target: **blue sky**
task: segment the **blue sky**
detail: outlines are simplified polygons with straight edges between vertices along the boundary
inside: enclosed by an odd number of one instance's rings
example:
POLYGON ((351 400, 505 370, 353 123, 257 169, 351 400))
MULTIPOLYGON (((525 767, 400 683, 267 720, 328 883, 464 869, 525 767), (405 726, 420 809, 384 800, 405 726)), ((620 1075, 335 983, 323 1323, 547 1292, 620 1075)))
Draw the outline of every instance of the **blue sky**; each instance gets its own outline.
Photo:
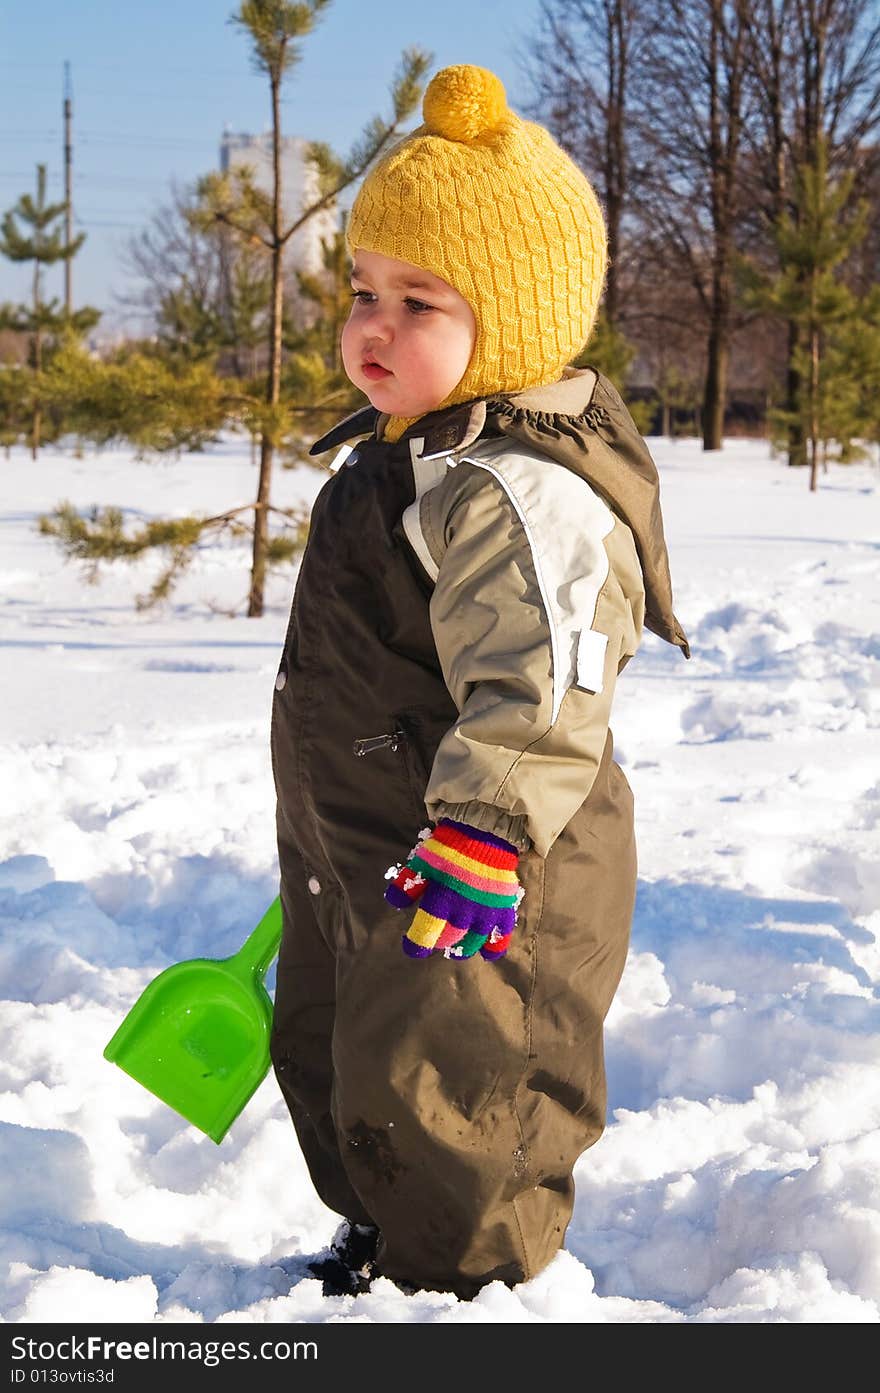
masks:
MULTIPOLYGON (((74 264, 74 300, 102 308, 108 329, 125 317, 116 300, 130 285, 122 257, 127 242, 169 195, 172 179, 184 184, 217 165, 222 129, 259 132, 269 125, 267 82, 253 71, 247 37, 228 22, 235 0, 156 0, 137 6, 98 0, 47 0, 33 6, 0 2, 0 213, 34 188, 36 163, 47 163, 51 198, 63 197, 62 110, 63 62, 70 62, 74 101, 74 203, 78 227, 89 235, 74 264)), ((514 107, 529 95, 520 57, 536 27, 539 0, 448 0, 424 5, 405 0, 334 0, 302 45, 302 59, 285 85, 284 126, 286 133, 325 140, 344 153, 371 115, 388 110, 387 89, 404 47, 416 45, 434 54, 434 68, 462 61, 491 67, 503 80, 514 107)), ((0 257, 0 301, 23 298, 29 283, 28 271, 0 257)), ((57 267, 47 273, 46 291, 61 296, 64 273, 57 267)))

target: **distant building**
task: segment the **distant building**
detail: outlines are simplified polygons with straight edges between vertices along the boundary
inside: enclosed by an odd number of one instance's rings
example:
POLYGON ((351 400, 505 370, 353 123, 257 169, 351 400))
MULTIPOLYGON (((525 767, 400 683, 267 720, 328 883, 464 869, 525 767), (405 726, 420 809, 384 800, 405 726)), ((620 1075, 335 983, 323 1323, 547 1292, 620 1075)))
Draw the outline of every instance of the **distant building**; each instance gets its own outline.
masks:
MULTIPOLYGON (((285 228, 298 218, 304 209, 318 199, 316 172, 307 159, 309 141, 295 136, 284 136, 282 140, 282 201, 285 228)), ((253 135, 224 131, 220 149, 220 170, 226 174, 237 167, 248 166, 254 171, 256 186, 269 193, 272 187, 272 134, 253 135)), ((330 240, 340 229, 339 210, 330 207, 316 214, 293 235, 288 246, 288 264, 307 273, 318 273, 323 267, 321 245, 323 240, 330 240)))

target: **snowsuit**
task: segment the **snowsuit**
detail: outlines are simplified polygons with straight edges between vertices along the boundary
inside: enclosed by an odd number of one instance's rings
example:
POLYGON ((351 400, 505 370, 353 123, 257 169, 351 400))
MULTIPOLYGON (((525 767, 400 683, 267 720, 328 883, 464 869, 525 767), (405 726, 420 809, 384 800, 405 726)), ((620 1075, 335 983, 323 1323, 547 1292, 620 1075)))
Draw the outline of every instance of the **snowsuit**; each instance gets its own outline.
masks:
POLYGON ((613 756, 608 720, 617 673, 636 651, 644 624, 688 653, 673 612, 656 471, 624 404, 608 380, 586 368, 549 387, 434 412, 393 443, 383 442, 372 407, 339 424, 312 452, 373 432, 339 463, 315 502, 276 684, 272 737, 284 930, 278 966, 272 1060, 316 1189, 330 1209, 381 1229, 378 1268, 390 1277, 470 1297, 489 1280, 521 1281, 540 1271, 562 1245, 573 1202, 572 1165, 604 1129, 606 1100, 602 1024, 624 968, 637 878, 631 791, 613 756), (407 959, 399 944, 407 919, 383 901, 386 870, 406 857, 421 828, 443 815, 495 832, 521 848, 519 874, 525 893, 509 954, 498 962, 407 959))

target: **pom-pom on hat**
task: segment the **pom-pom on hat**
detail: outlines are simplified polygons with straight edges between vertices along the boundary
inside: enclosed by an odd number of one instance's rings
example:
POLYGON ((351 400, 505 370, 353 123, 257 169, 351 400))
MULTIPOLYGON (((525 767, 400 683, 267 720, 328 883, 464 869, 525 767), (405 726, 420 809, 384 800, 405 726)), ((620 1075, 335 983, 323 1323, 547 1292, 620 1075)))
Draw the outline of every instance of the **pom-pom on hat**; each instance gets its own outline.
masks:
MULTIPOLYGON (((423 101, 424 124, 395 146, 365 179, 352 209, 347 229, 348 248, 377 252, 431 271, 452 285, 471 304, 477 323, 475 347, 464 377, 442 405, 552 383, 585 345, 595 322, 607 266, 607 236, 601 208, 589 181, 543 127, 520 118, 509 109, 502 81, 486 69, 467 64, 443 68, 430 82, 423 101)), ((394 423, 397 435, 408 422, 394 423)))

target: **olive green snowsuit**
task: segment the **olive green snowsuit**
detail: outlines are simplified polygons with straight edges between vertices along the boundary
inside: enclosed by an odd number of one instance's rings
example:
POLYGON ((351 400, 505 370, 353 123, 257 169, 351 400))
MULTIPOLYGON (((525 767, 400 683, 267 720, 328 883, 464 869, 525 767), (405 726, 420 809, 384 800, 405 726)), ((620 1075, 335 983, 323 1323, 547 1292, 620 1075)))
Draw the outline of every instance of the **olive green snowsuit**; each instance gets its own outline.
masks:
POLYGON ((587 368, 550 387, 433 413, 392 444, 381 440, 383 419, 367 408, 329 433, 314 451, 365 435, 336 467, 315 502, 276 685, 272 734, 284 931, 278 967, 271 1057, 316 1189, 330 1209, 381 1230, 378 1266, 389 1277, 470 1297, 490 1279, 518 1282, 537 1273, 561 1247, 573 1204, 573 1163, 602 1134, 606 1104, 602 1027, 626 959, 636 880, 631 791, 613 756, 608 720, 617 673, 636 651, 644 624, 688 652, 673 612, 656 471, 625 407, 609 381, 587 368), (399 946, 406 919, 383 901, 386 870, 406 857, 421 828, 443 815, 498 833, 520 847, 519 876, 525 892, 509 954, 501 961, 407 958, 399 946))

